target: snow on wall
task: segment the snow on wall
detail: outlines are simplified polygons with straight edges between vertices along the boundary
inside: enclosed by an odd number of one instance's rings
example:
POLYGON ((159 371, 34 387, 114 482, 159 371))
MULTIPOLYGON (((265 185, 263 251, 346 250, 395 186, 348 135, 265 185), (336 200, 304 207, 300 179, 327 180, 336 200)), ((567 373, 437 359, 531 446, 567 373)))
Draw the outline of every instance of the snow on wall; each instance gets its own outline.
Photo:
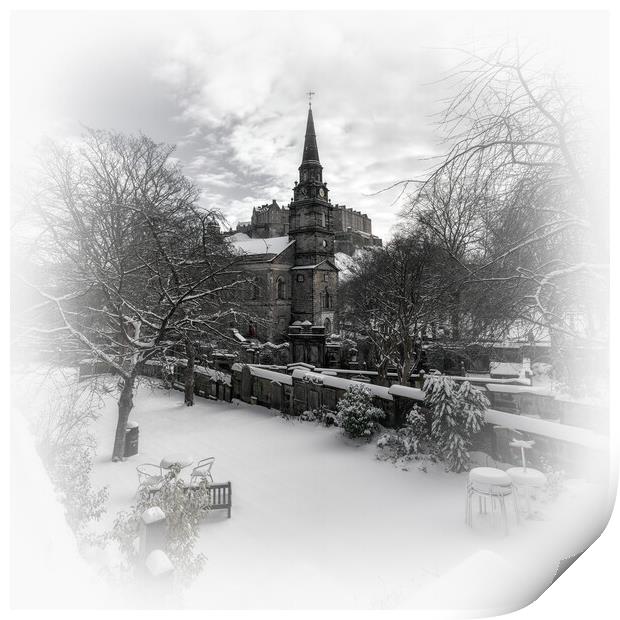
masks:
POLYGON ((602 451, 607 448, 610 441, 604 436, 582 428, 535 418, 524 415, 519 415, 488 409, 485 413, 485 421, 488 423, 526 432, 536 434, 602 451))
POLYGON ((226 385, 231 385, 231 377, 229 374, 210 368, 202 366, 196 365, 195 367, 195 371, 197 375, 201 374, 209 377, 215 381, 219 381, 226 385))
MULTIPOLYGON (((608 439, 602 435, 586 429, 523 415, 508 413, 492 409, 488 409, 485 413, 485 419, 486 423, 535 434, 603 451, 608 445, 608 439)), ((249 365, 250 372, 254 376, 292 386, 294 380, 301 380, 314 381, 321 385, 346 391, 351 385, 361 385, 365 387, 376 397, 391 401, 394 396, 406 398, 415 401, 424 401, 424 392, 420 389, 394 384, 390 388, 342 378, 328 374, 312 372, 302 368, 295 368, 291 375, 277 372, 260 367, 249 365)), ((516 391, 531 391, 540 392, 536 388, 505 385, 501 388, 516 388, 516 391)), ((234 364, 233 370, 241 370, 241 364, 234 364)))
POLYGON ((533 394, 547 396, 553 396, 552 392, 547 387, 541 386, 536 387, 520 385, 490 383, 485 386, 491 392, 507 393, 516 394, 520 394, 524 393, 529 394, 533 394))
POLYGON ((303 379, 307 377, 323 384, 328 387, 332 387, 343 390, 346 390, 353 385, 360 385, 365 387, 370 391, 372 395, 387 400, 394 400, 389 392, 389 388, 383 386, 379 386, 367 383, 345 379, 339 377, 312 372, 301 369, 295 369, 293 373, 292 377, 298 379, 303 379))
POLYGON ((395 396, 405 397, 410 399, 423 401, 425 397, 425 393, 421 389, 395 384, 389 388, 389 393, 395 396))
POLYGON ((272 381, 276 381, 282 384, 292 385, 292 376, 283 373, 279 373, 266 369, 253 366, 249 366, 251 375, 271 380, 272 381))

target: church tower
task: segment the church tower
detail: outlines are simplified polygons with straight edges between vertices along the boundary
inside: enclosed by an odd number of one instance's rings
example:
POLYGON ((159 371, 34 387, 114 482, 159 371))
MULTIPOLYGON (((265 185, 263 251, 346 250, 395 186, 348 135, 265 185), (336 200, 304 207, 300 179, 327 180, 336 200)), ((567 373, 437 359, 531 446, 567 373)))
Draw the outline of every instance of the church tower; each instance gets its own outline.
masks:
POLYGON ((338 273, 334 259, 334 244, 333 207, 329 201, 327 184, 323 180, 323 169, 320 163, 312 110, 310 105, 308 113, 302 160, 299 170, 299 180, 295 183, 293 200, 289 208, 289 237, 295 240, 295 263, 292 269, 292 321, 324 327, 326 333, 331 333, 334 328, 334 313, 338 280, 338 273))

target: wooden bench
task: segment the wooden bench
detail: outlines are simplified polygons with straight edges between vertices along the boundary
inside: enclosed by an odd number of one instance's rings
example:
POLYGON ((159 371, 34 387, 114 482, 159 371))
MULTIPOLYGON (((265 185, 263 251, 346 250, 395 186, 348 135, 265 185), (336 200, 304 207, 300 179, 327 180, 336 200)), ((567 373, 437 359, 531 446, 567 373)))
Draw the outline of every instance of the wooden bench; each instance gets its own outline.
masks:
POLYGON ((209 503, 209 509, 227 509, 229 518, 231 517, 232 495, 231 482, 229 481, 225 483, 211 483, 208 485, 210 502, 209 503))

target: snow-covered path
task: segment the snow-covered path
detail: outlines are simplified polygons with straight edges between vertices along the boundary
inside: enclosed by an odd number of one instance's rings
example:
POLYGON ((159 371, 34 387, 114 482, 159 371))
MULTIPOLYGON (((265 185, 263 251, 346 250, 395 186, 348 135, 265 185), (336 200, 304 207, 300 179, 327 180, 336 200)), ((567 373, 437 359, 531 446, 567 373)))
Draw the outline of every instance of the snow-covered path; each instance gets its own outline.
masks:
MULTIPOLYGON (((264 408, 199 399, 193 408, 184 407, 181 393, 143 386, 136 397, 132 419, 140 424, 140 454, 118 464, 109 460, 115 421, 114 404, 111 400, 95 427, 100 449, 94 472, 94 483, 111 487, 107 520, 130 505, 137 486, 136 465, 147 462, 158 463, 165 454, 183 452, 198 458, 215 456, 214 475, 215 481, 232 481, 233 499, 232 519, 227 519, 225 510, 210 513, 202 528, 200 547, 207 557, 206 568, 184 595, 187 607, 218 608, 390 608, 415 605, 416 594, 480 550, 490 550, 513 566, 524 567, 533 580, 547 581, 559 559, 579 550, 579 540, 595 518, 590 495, 600 489, 580 483, 569 488, 557 502, 539 507, 546 519, 539 521, 526 520, 505 538, 496 520, 478 521, 472 531, 464 524, 465 476, 445 473, 440 465, 428 467, 428 473, 419 470, 415 462, 405 471, 375 458, 375 444, 358 446, 346 440, 339 430, 296 420, 285 420, 264 408)), ((472 574, 472 582, 484 576, 472 574)), ((436 606, 443 607, 440 594, 436 606)))

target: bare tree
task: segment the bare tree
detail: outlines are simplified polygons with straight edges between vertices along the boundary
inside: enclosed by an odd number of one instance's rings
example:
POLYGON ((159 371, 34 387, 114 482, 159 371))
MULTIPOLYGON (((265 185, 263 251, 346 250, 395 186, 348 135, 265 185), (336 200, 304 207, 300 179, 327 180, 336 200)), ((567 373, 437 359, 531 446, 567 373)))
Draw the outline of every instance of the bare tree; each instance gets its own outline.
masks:
POLYGON ((604 233, 605 201, 594 188, 595 178, 586 137, 589 128, 578 98, 555 73, 546 72, 537 57, 501 49, 487 57, 471 55, 447 78, 456 93, 439 118, 449 148, 447 154, 415 188, 408 211, 415 224, 430 232, 462 274, 458 290, 468 298, 468 321, 472 324, 478 321, 503 333, 511 325, 521 324, 548 332, 556 342, 605 344, 607 319, 605 308, 608 272, 608 248, 604 233))
POLYGON ((119 379, 118 417, 112 459, 121 460, 124 454, 125 428, 131 411, 136 379, 144 363, 158 356, 174 342, 184 343, 195 330, 219 330, 226 310, 219 303, 242 282, 233 267, 236 260, 222 243, 214 244, 214 236, 205 233, 206 218, 197 217, 198 191, 171 159, 173 147, 155 143, 147 137, 90 130, 78 148, 51 147, 51 155, 45 164, 45 183, 32 207, 38 218, 39 233, 32 247, 38 249, 31 258, 32 268, 22 279, 36 294, 38 300, 22 312, 29 326, 27 335, 72 353, 73 359, 86 354, 105 364, 119 379))
POLYGON ((451 299, 446 284, 443 280, 444 271, 438 262, 440 256, 436 246, 420 234, 398 235, 384 247, 368 251, 351 269, 351 274, 341 289, 342 305, 341 318, 353 333, 353 337, 361 335, 370 342, 377 358, 377 369, 382 382, 387 385, 387 373, 390 366, 396 367, 400 382, 408 385, 415 360, 420 357, 425 328, 428 324, 438 321, 444 321, 450 310, 451 299))

